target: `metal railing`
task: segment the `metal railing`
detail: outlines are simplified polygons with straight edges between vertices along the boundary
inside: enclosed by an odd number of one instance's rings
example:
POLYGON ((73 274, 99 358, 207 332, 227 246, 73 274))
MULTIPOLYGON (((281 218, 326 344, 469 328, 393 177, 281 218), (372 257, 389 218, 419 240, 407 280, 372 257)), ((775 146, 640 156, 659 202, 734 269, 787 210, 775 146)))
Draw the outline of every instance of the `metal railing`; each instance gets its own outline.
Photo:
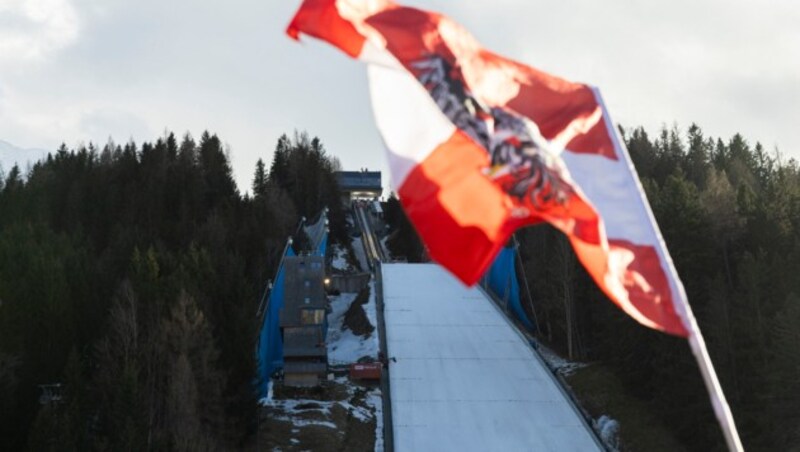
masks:
POLYGON ((384 314, 383 284, 381 264, 385 259, 383 251, 371 226, 364 208, 353 202, 353 208, 354 214, 362 233, 362 242, 369 265, 374 275, 377 322, 380 352, 386 362, 381 377, 380 385, 381 389, 383 409, 383 422, 384 452, 394 452, 394 441, 389 371, 390 358, 388 352, 384 314))
POLYGON ((368 262, 371 270, 375 269, 374 261, 383 261, 384 259, 383 252, 375 235, 372 229, 367 215, 364 210, 364 208, 354 203, 353 206, 354 213, 357 222, 362 233, 362 244, 364 247, 368 262))

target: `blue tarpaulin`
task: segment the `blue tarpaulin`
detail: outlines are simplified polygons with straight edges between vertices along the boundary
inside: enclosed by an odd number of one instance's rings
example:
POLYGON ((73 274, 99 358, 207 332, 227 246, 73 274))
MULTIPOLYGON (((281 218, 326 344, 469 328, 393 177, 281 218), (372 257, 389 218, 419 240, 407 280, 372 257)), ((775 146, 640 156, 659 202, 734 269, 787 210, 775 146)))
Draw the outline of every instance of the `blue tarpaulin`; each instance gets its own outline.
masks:
POLYGON ((503 247, 492 265, 484 277, 490 290, 508 307, 527 328, 533 330, 534 328, 527 316, 521 305, 519 284, 515 269, 516 250, 512 247, 503 247))
MULTIPOLYGON (((258 377, 257 388, 260 397, 267 397, 268 385, 271 375, 278 369, 283 367, 283 349, 279 321, 279 313, 284 304, 284 271, 282 259, 272 288, 268 296, 268 300, 259 337, 257 353, 257 363, 258 377)), ((286 256, 295 256, 291 246, 287 246, 286 256)))

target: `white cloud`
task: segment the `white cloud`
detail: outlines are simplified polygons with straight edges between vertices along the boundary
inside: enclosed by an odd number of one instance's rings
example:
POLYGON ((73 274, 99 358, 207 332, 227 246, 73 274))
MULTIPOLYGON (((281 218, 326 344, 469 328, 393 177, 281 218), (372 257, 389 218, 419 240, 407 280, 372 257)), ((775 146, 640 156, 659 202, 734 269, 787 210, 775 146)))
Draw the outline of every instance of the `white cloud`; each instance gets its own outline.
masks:
MULTIPOLYGON (((328 46, 307 38, 300 46, 282 33, 301 0, 238 0, 230 4, 212 0, 0 0, 0 138, 22 147, 55 148, 59 143, 104 142, 111 134, 116 142, 152 140, 166 128, 180 135, 188 130, 196 136, 207 128, 229 144, 239 187, 249 187, 256 158, 270 159, 278 135, 304 129, 321 138, 327 149, 349 168, 385 168, 382 146, 371 112, 364 67, 328 46)), ((643 125, 653 132, 664 122, 686 128, 694 120, 709 134, 726 139, 737 131, 771 149, 774 144, 790 155, 800 157, 800 140, 795 123, 800 116, 800 69, 795 54, 800 45, 800 5, 794 0, 675 0, 671 2, 598 2, 593 0, 460 2, 449 0, 397 0, 407 4, 444 13, 465 26, 486 48, 569 79, 593 83, 602 89, 613 118, 627 126, 643 125)))
POLYGON ((129 111, 112 107, 103 107, 88 111, 81 116, 77 127, 81 135, 99 144, 104 144, 103 138, 112 138, 119 142, 125 142, 131 138, 146 137, 153 139, 158 135, 150 128, 146 121, 136 114, 129 111))
POLYGON ((79 21, 77 12, 69 0, 0 0, 0 63, 18 63, 23 61, 38 60, 55 51, 71 44, 77 39, 79 32, 79 21))

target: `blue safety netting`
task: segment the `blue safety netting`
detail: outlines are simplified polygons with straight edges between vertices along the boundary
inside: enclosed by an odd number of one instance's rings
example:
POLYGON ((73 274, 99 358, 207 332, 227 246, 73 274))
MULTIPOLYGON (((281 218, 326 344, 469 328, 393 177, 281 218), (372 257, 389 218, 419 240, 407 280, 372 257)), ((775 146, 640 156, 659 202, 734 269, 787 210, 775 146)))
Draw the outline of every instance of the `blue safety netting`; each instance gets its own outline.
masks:
MULTIPOLYGON (((270 378, 276 370, 283 367, 283 349, 279 321, 280 311, 284 304, 284 271, 282 259, 279 265, 279 269, 269 295, 259 337, 257 352, 257 367, 258 375, 257 388, 260 397, 266 397, 268 391, 270 378)), ((291 246, 287 246, 286 256, 295 256, 291 246)))
POLYGON ((535 329, 521 305, 519 284, 515 268, 516 250, 512 247, 503 247, 490 268, 484 277, 489 289, 506 305, 527 328, 532 330, 535 329))

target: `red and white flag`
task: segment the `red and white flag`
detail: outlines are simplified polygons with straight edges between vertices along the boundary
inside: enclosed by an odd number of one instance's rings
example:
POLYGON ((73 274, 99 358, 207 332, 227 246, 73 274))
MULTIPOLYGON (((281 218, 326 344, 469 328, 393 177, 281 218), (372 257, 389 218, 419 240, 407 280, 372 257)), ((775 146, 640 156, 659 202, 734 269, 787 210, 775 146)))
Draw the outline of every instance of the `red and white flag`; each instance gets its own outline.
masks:
POLYGON ((630 315, 647 326, 682 336, 689 334, 678 311, 679 281, 668 277, 668 258, 625 149, 620 143, 596 89, 558 78, 484 50, 467 31, 444 16, 379 0, 306 0, 287 30, 296 39, 300 32, 329 42, 352 56, 367 61, 374 114, 388 151, 391 180, 406 211, 434 259, 467 284, 475 284, 516 229, 546 220, 569 237, 582 263, 605 293, 630 315))
MULTIPOLYGON (((485 50, 465 29, 444 16, 382 0, 305 0, 286 31, 297 40, 301 33, 327 41, 351 56, 367 63, 373 112, 387 149, 391 179, 406 212, 430 252, 431 257, 469 285, 476 283, 515 229, 545 221, 566 234, 582 264, 608 297, 633 318, 646 326, 690 339, 696 354, 705 356, 705 348, 678 278, 628 154, 618 136, 597 88, 565 80, 485 50)), ((730 416, 712 369, 709 384, 718 417, 730 416)))

